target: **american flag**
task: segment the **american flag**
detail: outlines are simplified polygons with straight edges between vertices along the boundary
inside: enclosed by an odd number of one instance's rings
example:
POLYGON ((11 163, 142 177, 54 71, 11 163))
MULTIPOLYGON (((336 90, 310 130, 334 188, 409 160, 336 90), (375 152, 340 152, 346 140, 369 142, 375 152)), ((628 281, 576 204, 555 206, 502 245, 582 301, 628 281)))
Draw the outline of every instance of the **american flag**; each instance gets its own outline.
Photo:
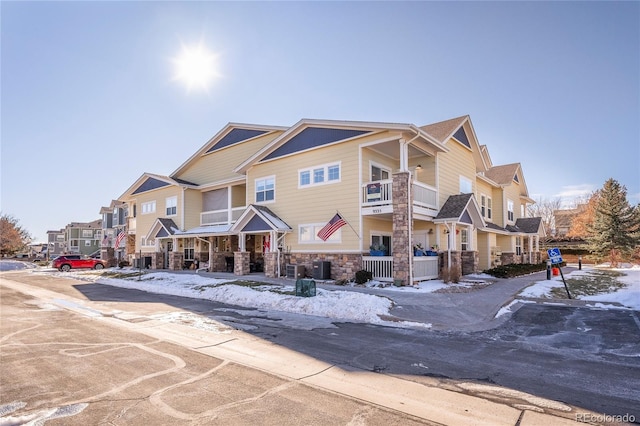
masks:
POLYGON ((332 219, 317 233, 318 237, 325 241, 336 231, 347 223, 341 216, 339 213, 336 213, 332 219))
POLYGON ((115 240, 114 249, 118 249, 123 239, 125 238, 126 234, 124 230, 120 230, 120 231, 115 240))

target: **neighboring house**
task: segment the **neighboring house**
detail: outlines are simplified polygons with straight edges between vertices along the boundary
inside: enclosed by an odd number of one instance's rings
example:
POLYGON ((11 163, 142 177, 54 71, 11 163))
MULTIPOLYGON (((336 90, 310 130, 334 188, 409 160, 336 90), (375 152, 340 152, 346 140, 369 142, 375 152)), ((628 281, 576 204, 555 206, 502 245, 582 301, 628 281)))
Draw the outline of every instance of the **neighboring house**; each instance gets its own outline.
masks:
POLYGON ((64 230, 65 246, 65 253, 73 253, 91 255, 96 255, 99 251, 102 238, 102 222, 100 219, 89 223, 77 222, 73 222, 67 225, 64 230))
POLYGON ((66 251, 65 229, 61 229, 56 231, 52 230, 47 231, 47 235, 48 239, 47 246, 48 258, 51 259, 60 255, 66 251))
POLYGON ((586 208, 586 204, 582 204, 572 209, 562 209, 553 211, 553 217, 555 226, 554 229, 554 236, 558 237, 562 237, 566 236, 571 228, 574 218, 584 211, 586 208))
MULTIPOLYGON (((127 238, 117 238, 121 232, 126 235, 129 221, 127 204, 117 200, 112 200, 109 206, 102 207, 100 210, 102 229, 102 238, 100 244, 100 258, 108 261, 110 266, 114 266, 120 261, 126 258, 126 250, 127 238)), ((135 232, 135 223, 129 227, 135 232)))
POLYGON ((465 116, 421 127, 410 124, 303 119, 290 128, 229 123, 168 177, 144 173, 119 199, 139 214, 127 233, 136 240, 127 253, 132 260, 141 257, 145 267, 179 269, 198 261, 214 271, 234 271, 238 276, 261 270, 270 277, 291 273, 292 267, 304 266, 308 275, 350 280, 360 268, 371 271, 376 279, 404 284, 437 277, 444 266, 466 274, 506 263, 539 262, 539 237, 544 234, 540 218, 525 218, 526 206, 531 203, 520 164, 493 166, 486 147, 479 145, 469 116, 465 116), (347 222, 324 240, 318 233, 334 217, 347 222), (439 256, 421 256, 422 252, 414 249, 417 245, 439 251, 439 256), (382 250, 369 253, 373 246, 382 250))

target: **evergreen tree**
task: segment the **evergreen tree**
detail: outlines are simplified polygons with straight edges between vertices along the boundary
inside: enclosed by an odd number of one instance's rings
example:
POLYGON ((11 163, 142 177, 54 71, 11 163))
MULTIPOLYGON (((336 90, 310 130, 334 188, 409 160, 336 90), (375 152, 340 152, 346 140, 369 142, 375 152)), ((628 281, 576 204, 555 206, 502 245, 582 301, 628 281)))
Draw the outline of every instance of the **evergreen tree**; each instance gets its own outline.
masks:
POLYGON ((624 258, 629 258, 640 243, 640 206, 631 207, 626 198, 626 188, 611 177, 598 192, 592 223, 587 226, 587 239, 589 251, 598 259, 608 258, 612 267, 617 267, 620 260, 624 258))

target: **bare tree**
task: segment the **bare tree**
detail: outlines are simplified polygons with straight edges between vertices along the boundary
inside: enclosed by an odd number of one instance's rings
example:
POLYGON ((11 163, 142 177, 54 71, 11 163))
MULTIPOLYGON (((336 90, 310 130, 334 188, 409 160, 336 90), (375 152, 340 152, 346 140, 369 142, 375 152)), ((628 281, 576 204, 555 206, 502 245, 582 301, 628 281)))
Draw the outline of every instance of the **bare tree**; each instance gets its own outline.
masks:
POLYGON ((544 197, 539 197, 534 204, 527 206, 527 212, 529 217, 541 217, 545 231, 548 236, 552 235, 555 228, 554 211, 559 210, 562 202, 560 198, 549 199, 544 197))

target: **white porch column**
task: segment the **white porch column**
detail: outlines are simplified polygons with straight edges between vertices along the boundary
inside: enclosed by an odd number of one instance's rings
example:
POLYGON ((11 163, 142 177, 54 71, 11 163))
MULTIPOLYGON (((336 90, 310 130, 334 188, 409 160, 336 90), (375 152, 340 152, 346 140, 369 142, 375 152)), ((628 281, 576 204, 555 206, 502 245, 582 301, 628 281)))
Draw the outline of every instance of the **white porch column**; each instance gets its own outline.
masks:
POLYGON ((246 234, 242 233, 240 233, 239 236, 239 251, 244 252, 242 251, 246 251, 246 234))
POLYGON ((408 171, 408 142, 404 139, 399 139, 400 151, 400 165, 399 167, 400 171, 408 171))

